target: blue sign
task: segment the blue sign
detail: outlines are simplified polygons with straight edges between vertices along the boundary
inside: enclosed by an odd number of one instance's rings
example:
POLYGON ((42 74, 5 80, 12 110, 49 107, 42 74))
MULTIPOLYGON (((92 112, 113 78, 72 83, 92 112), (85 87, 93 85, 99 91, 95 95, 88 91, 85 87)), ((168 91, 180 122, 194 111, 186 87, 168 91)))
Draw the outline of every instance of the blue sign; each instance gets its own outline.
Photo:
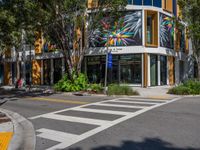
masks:
POLYGON ((108 54, 108 68, 111 69, 112 69, 112 55, 110 51, 108 54))

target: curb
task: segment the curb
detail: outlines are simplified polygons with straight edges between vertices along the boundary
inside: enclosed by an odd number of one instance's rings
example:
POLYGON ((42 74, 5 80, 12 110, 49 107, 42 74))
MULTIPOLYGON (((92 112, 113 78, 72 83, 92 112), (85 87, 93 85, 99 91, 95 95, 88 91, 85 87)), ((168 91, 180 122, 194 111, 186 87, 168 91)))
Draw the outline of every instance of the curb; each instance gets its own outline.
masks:
POLYGON ((11 140, 9 145, 8 150, 35 150, 35 146, 36 140, 35 140, 36 138, 34 128, 32 124, 32 123, 22 116, 17 113, 7 110, 1 108, 0 110, 4 113, 10 118, 13 125, 14 130, 14 134, 11 140))

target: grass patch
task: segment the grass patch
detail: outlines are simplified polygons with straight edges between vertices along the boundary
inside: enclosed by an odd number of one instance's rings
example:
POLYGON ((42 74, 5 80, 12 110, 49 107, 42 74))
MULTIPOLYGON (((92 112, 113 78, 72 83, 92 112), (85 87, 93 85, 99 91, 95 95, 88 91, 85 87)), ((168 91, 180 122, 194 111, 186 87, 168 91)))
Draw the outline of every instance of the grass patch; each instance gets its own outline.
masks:
POLYGON ((184 95, 200 95, 200 81, 196 80, 189 80, 177 86, 170 89, 169 88, 168 94, 184 95))
POLYGON ((112 84, 108 86, 108 95, 139 95, 139 93, 131 88, 131 87, 124 85, 121 86, 117 84, 112 84))

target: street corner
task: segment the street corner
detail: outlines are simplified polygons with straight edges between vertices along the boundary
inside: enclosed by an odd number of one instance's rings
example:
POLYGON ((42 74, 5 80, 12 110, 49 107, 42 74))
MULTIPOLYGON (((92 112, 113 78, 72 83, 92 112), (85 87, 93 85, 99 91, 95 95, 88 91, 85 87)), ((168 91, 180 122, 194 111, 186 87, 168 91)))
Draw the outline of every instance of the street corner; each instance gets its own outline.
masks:
POLYGON ((13 132, 0 132, 0 150, 7 150, 13 135, 13 132))
POLYGON ((7 116, 8 115, 2 112, 0 112, 0 150, 7 150, 7 149, 9 146, 11 140, 13 136, 13 125, 11 119, 7 116))
POLYGON ((17 149, 22 150, 20 149, 29 150, 34 150, 35 148, 35 135, 33 126, 27 119, 15 112, 13 112, 9 110, 4 109, 0 109, 1 115, 3 119, 4 117, 4 122, 0 123, 0 150, 6 150, 8 149, 13 150, 17 149), (7 120, 5 119, 8 118, 7 120))

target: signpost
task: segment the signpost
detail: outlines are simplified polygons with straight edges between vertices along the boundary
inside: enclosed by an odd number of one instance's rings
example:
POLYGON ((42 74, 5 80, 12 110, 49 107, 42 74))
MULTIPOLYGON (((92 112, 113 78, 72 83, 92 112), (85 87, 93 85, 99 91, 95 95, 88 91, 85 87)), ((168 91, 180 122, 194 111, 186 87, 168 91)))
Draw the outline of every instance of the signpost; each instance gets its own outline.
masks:
POLYGON ((108 54, 108 69, 112 69, 112 53, 110 51, 108 54))

